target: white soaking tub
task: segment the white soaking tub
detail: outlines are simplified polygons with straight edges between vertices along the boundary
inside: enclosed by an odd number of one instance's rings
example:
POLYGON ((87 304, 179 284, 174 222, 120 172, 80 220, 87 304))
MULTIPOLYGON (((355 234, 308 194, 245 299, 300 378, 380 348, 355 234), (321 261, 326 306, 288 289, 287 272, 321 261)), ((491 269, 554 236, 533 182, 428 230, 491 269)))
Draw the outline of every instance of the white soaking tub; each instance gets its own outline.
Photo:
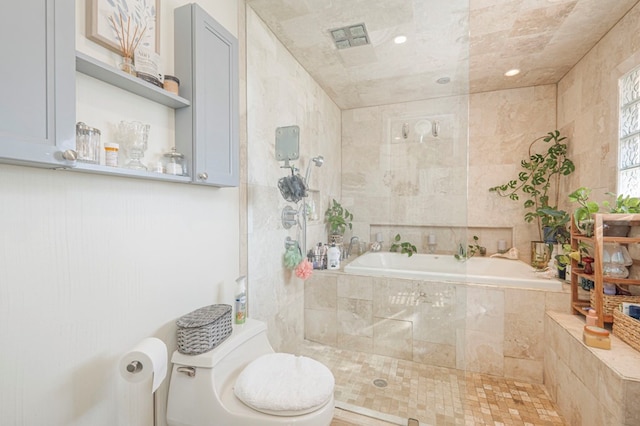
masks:
POLYGON ((373 276, 393 277, 417 280, 472 283, 511 287, 558 291, 562 289, 562 282, 557 279, 548 279, 529 265, 519 260, 475 256, 463 262, 459 261, 452 255, 415 254, 410 257, 405 254, 386 252, 368 252, 358 257, 344 267, 344 272, 350 274, 373 276))

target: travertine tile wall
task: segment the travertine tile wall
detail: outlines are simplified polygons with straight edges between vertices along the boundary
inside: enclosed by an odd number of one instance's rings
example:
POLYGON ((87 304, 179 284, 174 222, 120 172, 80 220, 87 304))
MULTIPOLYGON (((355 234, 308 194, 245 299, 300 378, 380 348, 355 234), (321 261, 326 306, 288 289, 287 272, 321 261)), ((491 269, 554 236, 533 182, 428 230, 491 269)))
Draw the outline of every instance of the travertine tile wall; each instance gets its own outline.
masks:
POLYGON ((615 27, 611 29, 589 53, 558 83, 558 125, 573 141, 570 150, 576 164, 576 172, 570 179, 570 189, 586 186, 593 188, 592 199, 598 201, 606 199, 605 192, 610 191, 615 192, 617 180, 618 96, 618 80, 623 75, 640 64, 640 5, 636 5, 615 27))
MULTIPOLYGON (((321 168, 313 167, 310 180, 321 203, 317 206, 321 217, 331 197, 339 198, 341 161, 340 140, 341 116, 338 108, 266 27, 250 7, 246 7, 247 58, 247 144, 246 148, 247 266, 249 285, 249 315, 268 323, 270 343, 279 351, 294 352, 303 335, 303 285, 301 280, 283 266, 282 257, 285 250, 285 237, 301 240, 297 227, 286 230, 281 223, 281 210, 287 205, 300 207, 283 199, 277 186, 278 180, 292 171, 279 167, 284 164, 275 159, 275 133, 277 127, 295 125, 300 126, 300 159, 293 162, 303 176, 312 157, 323 154, 325 161, 321 168)), ((309 242, 327 240, 323 222, 318 220, 309 224, 309 242)))
POLYGON ((305 337, 309 340, 341 348, 389 356, 433 365, 453 368, 511 378, 533 383, 543 383, 544 320, 545 310, 569 312, 569 293, 488 286, 360 276, 322 270, 305 282, 305 337))
POLYGON ((488 192, 488 188, 516 179, 521 170, 520 161, 528 158, 529 146, 533 140, 556 129, 556 85, 548 85, 474 94, 470 96, 469 162, 468 215, 469 226, 494 226, 513 227, 514 246, 519 250, 521 260, 530 262, 530 241, 540 240, 537 225, 524 222, 523 201, 514 201, 488 192))
POLYGON ((342 148, 343 163, 342 176, 342 201, 354 214, 354 235, 370 236, 370 224, 422 226, 466 226, 467 208, 466 195, 467 177, 467 153, 468 101, 466 96, 356 109, 343 111, 342 148), (431 137, 430 133, 421 141, 415 126, 423 120, 438 120, 441 126, 438 138, 431 137), (406 123, 406 137, 402 133, 402 127, 406 123))
POLYGON ((612 335, 611 350, 596 349, 588 347, 582 343, 583 320, 573 315, 550 312, 544 318, 544 382, 546 387, 562 414, 571 425, 617 425, 634 426, 640 424, 640 408, 637 403, 640 393, 640 354, 612 335))
POLYGON ((518 175, 521 160, 528 157, 528 147, 532 140, 556 129, 556 90, 554 85, 542 86, 475 94, 468 97, 456 97, 343 111, 342 152, 343 158, 342 187, 343 201, 355 214, 354 235, 372 237, 371 225, 380 225, 386 230, 385 241, 403 229, 413 244, 424 249, 424 232, 432 232, 439 236, 438 251, 453 251, 461 240, 470 240, 472 234, 482 234, 482 242, 490 253, 497 251, 497 239, 504 239, 519 249, 521 260, 529 261, 530 241, 539 239, 536 226, 525 222, 522 204, 488 192, 489 187, 504 183, 518 175), (438 117, 443 124, 439 138, 420 142, 411 132, 406 140, 395 140, 393 123, 399 120, 414 123, 416 117, 438 117), (459 227, 475 228, 465 234, 459 227))

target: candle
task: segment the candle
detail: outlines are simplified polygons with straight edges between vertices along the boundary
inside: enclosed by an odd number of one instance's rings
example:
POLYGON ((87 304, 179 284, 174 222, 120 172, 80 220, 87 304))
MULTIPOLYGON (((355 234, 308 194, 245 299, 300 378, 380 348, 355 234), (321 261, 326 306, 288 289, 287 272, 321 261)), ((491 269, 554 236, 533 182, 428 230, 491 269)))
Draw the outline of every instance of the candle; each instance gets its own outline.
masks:
POLYGON ((428 244, 431 245, 436 244, 436 235, 434 234, 429 234, 428 237, 428 244))
POLYGON ((501 253, 505 252, 507 249, 507 244, 505 240, 498 240, 498 252, 501 253))
POLYGON ((382 232, 378 232, 377 234, 376 232, 376 242, 383 242, 383 236, 382 232))

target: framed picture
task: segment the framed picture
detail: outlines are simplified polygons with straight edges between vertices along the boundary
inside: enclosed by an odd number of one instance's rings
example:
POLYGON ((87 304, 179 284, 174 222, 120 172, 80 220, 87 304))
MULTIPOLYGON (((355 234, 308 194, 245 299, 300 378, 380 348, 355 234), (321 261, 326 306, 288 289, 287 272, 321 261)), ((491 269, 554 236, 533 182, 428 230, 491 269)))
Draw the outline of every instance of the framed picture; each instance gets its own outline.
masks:
POLYGON ((134 45, 140 39, 138 47, 146 47, 159 54, 160 50, 159 41, 159 24, 160 0, 87 0, 87 15, 86 19, 87 27, 87 38, 119 54, 123 54, 122 44, 134 45))

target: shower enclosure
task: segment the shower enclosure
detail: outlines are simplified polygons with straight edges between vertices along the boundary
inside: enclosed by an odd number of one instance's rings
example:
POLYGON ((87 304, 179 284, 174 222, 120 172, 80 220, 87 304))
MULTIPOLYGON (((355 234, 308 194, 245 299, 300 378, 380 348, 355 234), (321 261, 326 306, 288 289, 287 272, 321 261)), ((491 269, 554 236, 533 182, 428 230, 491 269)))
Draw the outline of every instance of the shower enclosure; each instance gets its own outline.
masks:
MULTIPOLYGON (((375 312, 373 295, 356 291, 345 293, 347 287, 334 286, 334 295, 313 295, 305 291, 302 283, 282 266, 283 240, 287 237, 295 238, 295 229, 283 229, 279 215, 285 204, 275 184, 282 175, 274 156, 273 132, 278 126, 294 123, 300 127, 300 158, 296 164, 305 174, 315 197, 318 219, 307 224, 307 248, 328 238, 322 215, 333 197, 354 214, 353 229, 345 240, 357 235, 362 242, 371 242, 379 232, 383 235, 383 250, 389 250, 390 243, 396 234, 416 245, 421 253, 429 252, 429 242, 436 252, 451 256, 459 244, 467 244, 471 238, 467 231, 468 80, 468 2, 452 1, 431 9, 428 2, 408 1, 407 14, 425 14, 424 19, 415 19, 419 26, 417 48, 430 50, 440 65, 437 71, 422 75, 406 92, 419 91, 425 95, 421 100, 339 110, 323 90, 289 54, 251 8, 247 7, 247 144, 248 241, 250 316, 267 321, 272 344, 280 351, 298 352, 303 344, 305 326, 311 324, 357 348, 378 345, 388 336, 403 336, 412 331, 414 321, 426 323, 430 329, 412 339, 421 343, 405 350, 401 358, 390 353, 390 359, 412 360, 417 363, 428 362, 429 353, 440 348, 448 354, 447 366, 458 372, 465 372, 465 353, 453 350, 468 338, 465 318, 451 317, 449 307, 456 303, 456 312, 466 312, 467 296, 463 287, 435 287, 432 293, 422 296, 422 286, 390 288, 381 297, 393 301, 395 312, 375 312), (305 307, 310 303, 323 304, 330 298, 335 305, 331 311, 319 306, 317 318, 305 318, 305 307), (351 325, 365 317, 373 322, 364 335, 351 325), (434 36, 456 41, 455 49, 443 50, 434 36), (325 163, 318 169, 314 161, 321 152, 325 163)), ((373 43, 381 36, 371 30, 376 26, 367 24, 373 43)), ((313 279, 332 272, 315 271, 313 279)), ((313 7, 313 2, 304 2, 304 8, 313 7)), ((404 64, 388 64, 400 68, 404 64)))

